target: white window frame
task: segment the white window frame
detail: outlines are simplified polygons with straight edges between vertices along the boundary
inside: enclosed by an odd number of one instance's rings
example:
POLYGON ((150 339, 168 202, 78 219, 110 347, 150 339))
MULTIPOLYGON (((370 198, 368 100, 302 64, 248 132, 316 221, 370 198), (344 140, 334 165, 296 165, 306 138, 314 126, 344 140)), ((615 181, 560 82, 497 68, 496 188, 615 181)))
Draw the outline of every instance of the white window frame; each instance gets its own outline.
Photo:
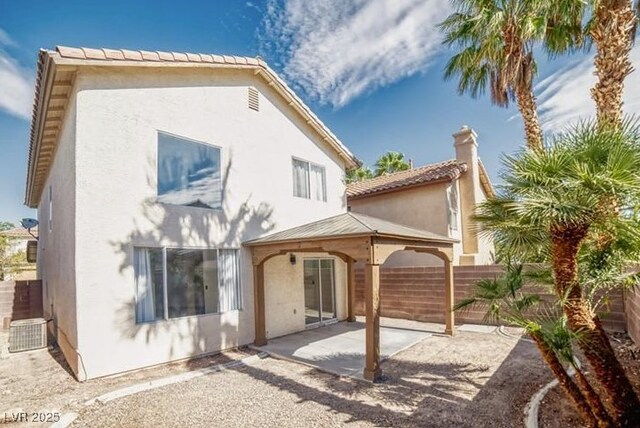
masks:
MULTIPOLYGON (((227 313, 238 311, 239 312, 244 310, 244 297, 243 299, 244 290, 242 278, 242 253, 241 248, 235 247, 228 248, 226 247, 206 247, 164 246, 142 245, 132 245, 131 265, 134 266, 134 253, 136 248, 158 249, 162 249, 163 279, 162 287, 163 297, 163 318, 154 320, 141 322, 135 321, 136 315, 134 312, 134 321, 136 325, 150 324, 188 318, 193 318, 206 316, 221 315, 227 313), (177 317, 169 317, 168 310, 167 275, 167 267, 166 258, 168 249, 191 250, 215 250, 218 256, 219 250, 232 250, 237 251, 238 257, 238 267, 237 271, 238 275, 239 291, 239 308, 225 312, 215 312, 177 317)), ((137 290, 134 294, 134 311, 137 309, 137 290)), ((218 270, 218 286, 220 283, 220 270, 218 270)), ((134 280, 134 292, 136 286, 134 280)))
POLYGON ((447 200, 447 204, 448 226, 450 231, 459 231, 458 222, 458 217, 460 204, 458 186, 457 188, 457 183, 453 181, 446 191, 447 200))
MULTIPOLYGON (((300 158, 292 156, 292 167, 293 165, 293 161, 296 161, 307 164, 307 181, 306 185, 308 197, 307 198, 293 194, 295 195, 293 196, 301 199, 306 199, 313 200, 321 202, 327 202, 327 180, 326 167, 323 165, 300 158), (322 169, 323 173, 322 193, 323 199, 317 199, 312 196, 311 179, 311 165, 322 169)), ((292 169, 292 180, 295 180, 295 176, 292 169)), ((297 188, 294 181, 293 189, 297 188)))

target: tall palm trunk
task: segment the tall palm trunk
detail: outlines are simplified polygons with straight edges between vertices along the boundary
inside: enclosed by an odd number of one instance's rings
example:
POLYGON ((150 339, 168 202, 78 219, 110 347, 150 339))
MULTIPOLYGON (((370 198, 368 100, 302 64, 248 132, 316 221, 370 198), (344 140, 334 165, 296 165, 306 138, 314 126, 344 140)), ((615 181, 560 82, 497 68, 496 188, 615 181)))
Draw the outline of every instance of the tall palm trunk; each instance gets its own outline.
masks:
POLYGON ((576 384, 568 374, 563 366, 560 362, 555 354, 547 345, 539 334, 532 333, 532 337, 544 360, 555 376, 563 390, 572 400, 576 409, 587 427, 598 427, 598 422, 584 396, 576 384))
POLYGON ((537 113, 537 106, 531 83, 523 87, 517 87, 515 92, 519 111, 521 113, 524 123, 527 145, 531 150, 542 150, 542 130, 539 123, 539 119, 537 113))
POLYGON ((576 372, 575 376, 576 382, 589 405, 594 415, 598 421, 598 428, 608 428, 613 426, 613 423, 600 398, 589 382, 580 368, 576 366, 573 366, 576 372))
POLYGON ((578 343, 580 348, 591 367, 596 378, 605 391, 605 405, 618 426, 625 427, 637 427, 640 423, 640 401, 636 395, 621 365, 617 359, 606 334, 603 329, 597 316, 593 314, 587 302, 583 297, 578 281, 577 258, 578 251, 588 231, 588 227, 575 226, 571 227, 556 228, 551 231, 552 239, 552 261, 554 277, 554 283, 558 296, 563 299, 563 310, 567 317, 570 329, 580 336, 578 343))
POLYGON ((535 64, 531 52, 527 53, 523 41, 516 35, 515 26, 512 22, 508 22, 502 30, 506 58, 513 58, 504 62, 508 64, 503 71, 505 75, 502 80, 498 79, 503 85, 505 81, 514 82, 514 90, 519 111, 523 119, 527 145, 529 149, 536 150, 542 150, 542 131, 537 113, 537 105, 533 90, 533 79, 535 64))
POLYGON ((599 2, 595 14, 594 24, 590 32, 592 38, 596 46, 596 53, 594 64, 598 80, 595 86, 590 90, 596 106, 598 125, 608 125, 617 127, 621 125, 623 115, 622 111, 623 99, 624 80, 633 70, 629 55, 633 41, 633 34, 636 17, 630 0, 605 0, 599 2))

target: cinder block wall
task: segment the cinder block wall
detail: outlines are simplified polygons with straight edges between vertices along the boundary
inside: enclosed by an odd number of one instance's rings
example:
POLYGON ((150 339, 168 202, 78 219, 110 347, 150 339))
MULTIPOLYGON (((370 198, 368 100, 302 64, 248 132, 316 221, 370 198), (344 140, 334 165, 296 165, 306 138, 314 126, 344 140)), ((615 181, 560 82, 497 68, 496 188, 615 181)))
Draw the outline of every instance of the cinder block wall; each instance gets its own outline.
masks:
POLYGON ((635 290, 628 290, 625 294, 625 309, 627 320, 627 331, 636 344, 640 344, 640 290, 636 288, 635 290))
POLYGON ((42 284, 40 280, 33 280, 31 281, 8 281, 0 282, 0 329, 6 323, 5 319, 10 320, 17 320, 41 317, 43 316, 42 294, 42 284))
MULTIPOLYGON (((442 267, 381 267, 381 314, 386 317, 407 319, 430 322, 444 323, 444 271, 442 267)), ((487 278, 494 278, 502 274, 502 267, 494 265, 485 266, 454 266, 455 297, 456 302, 470 296, 474 285, 477 281, 487 278)), ((622 293, 615 293, 611 298, 609 303, 610 313, 602 319, 604 326, 609 329, 619 331, 625 330, 625 317, 622 293)), ((484 323, 483 318, 486 312, 481 309, 473 309, 456 312, 456 324, 473 323, 477 324, 484 323)), ((356 269, 356 315, 364 315, 364 269, 356 269)), ((638 337, 640 339, 640 295, 637 295, 636 318, 638 337)))

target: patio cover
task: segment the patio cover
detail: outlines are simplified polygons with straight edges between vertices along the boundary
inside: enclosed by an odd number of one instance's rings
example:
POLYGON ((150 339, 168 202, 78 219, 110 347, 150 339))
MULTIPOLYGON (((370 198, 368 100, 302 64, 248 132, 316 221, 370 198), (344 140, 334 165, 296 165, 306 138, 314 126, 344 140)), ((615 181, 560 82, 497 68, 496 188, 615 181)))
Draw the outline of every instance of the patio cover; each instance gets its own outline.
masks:
POLYGON ((452 265, 453 245, 458 240, 357 213, 348 212, 342 214, 282 231, 243 243, 251 249, 254 278, 255 343, 259 347, 267 344, 266 331, 264 270, 264 263, 272 257, 292 252, 324 252, 339 257, 347 263, 348 273, 348 321, 355 321, 354 305, 355 301, 355 262, 361 262, 365 264, 366 363, 364 373, 364 378, 373 381, 380 379, 380 267, 391 254, 397 251, 406 250, 432 254, 443 260, 445 275, 445 333, 453 336, 454 326, 453 304, 454 300, 453 273, 452 265))

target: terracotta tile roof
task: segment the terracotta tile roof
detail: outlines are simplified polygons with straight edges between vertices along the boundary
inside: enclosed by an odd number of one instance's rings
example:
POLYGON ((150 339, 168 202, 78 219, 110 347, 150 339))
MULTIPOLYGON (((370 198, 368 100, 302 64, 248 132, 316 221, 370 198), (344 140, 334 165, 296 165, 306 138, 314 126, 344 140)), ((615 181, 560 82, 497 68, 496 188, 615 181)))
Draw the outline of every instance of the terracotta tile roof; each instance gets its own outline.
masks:
MULTIPOLYGON (((68 66, 67 70, 83 65, 94 66, 109 66, 120 65, 124 66, 183 67, 203 67, 245 69, 254 71, 253 75, 265 80, 267 84, 275 90, 294 111, 302 116, 303 120, 317 132, 321 138, 339 154, 349 168, 357 167, 360 163, 349 150, 277 74, 260 58, 237 56, 209 54, 98 48, 84 48, 57 46, 55 50, 42 49, 39 53, 31 129, 25 202, 30 207, 36 207, 46 177, 52 156, 45 157, 48 161, 39 166, 41 132, 42 122, 46 122, 49 104, 49 95, 52 89, 47 87, 47 79, 51 80, 50 84, 54 89, 57 85, 68 84, 70 93, 72 83, 55 80, 56 66, 68 66)), ((55 106, 58 110, 62 109, 63 115, 67 100, 65 99, 62 106, 55 106)), ((52 138, 57 143, 59 126, 52 138)), ((54 150, 48 148, 49 154, 54 150)))
MULTIPOLYGON (((2 235, 8 238, 17 239, 35 239, 28 233, 27 229, 26 229, 20 227, 16 228, 0 231, 0 235, 2 235)), ((36 236, 38 236, 38 228, 36 227, 31 229, 31 233, 36 236)))
POLYGON ((197 63, 223 64, 256 66, 260 65, 267 68, 267 64, 260 58, 237 56, 194 53, 133 50, 120 49, 69 47, 61 46, 57 46, 55 51, 60 57, 73 59, 88 60, 131 61, 144 62, 148 61, 155 62, 174 62, 197 63))
POLYGON ((442 162, 428 165, 404 171, 384 175, 374 178, 358 182, 352 183, 347 186, 347 198, 356 198, 368 196, 374 194, 388 192, 397 189, 430 183, 446 181, 450 181, 456 179, 463 173, 467 171, 467 165, 454 160, 450 160, 442 162))

